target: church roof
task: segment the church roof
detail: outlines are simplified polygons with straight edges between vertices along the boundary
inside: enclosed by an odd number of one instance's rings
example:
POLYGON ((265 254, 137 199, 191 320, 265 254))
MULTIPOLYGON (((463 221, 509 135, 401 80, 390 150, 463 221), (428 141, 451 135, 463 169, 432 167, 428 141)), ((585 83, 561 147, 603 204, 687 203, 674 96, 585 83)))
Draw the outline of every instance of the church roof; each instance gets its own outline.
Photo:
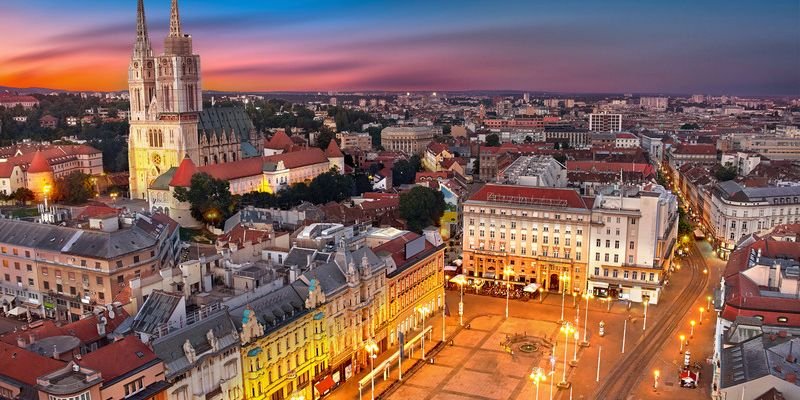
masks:
POLYGON ((177 167, 171 167, 165 172, 159 176, 150 184, 149 189, 160 190, 169 190, 169 185, 171 181, 177 170, 177 167))
POLYGON ((192 176, 198 172, 197 168, 190 158, 187 155, 181 162, 176 171, 169 184, 169 186, 176 187, 189 187, 191 183, 192 176))
POLYGON ((238 138, 240 142, 249 142, 250 136, 250 132, 255 129, 249 117, 243 108, 237 107, 213 107, 206 108, 199 114, 198 131, 199 135, 205 135, 208 140, 214 135, 220 136, 224 135, 228 136, 232 130, 238 138))
POLYGON ((340 158, 344 157, 344 156, 335 140, 332 139, 329 144, 326 150, 325 151, 325 155, 329 158, 340 158))
POLYGON ((265 145, 266 148, 284 150, 292 146, 293 142, 285 132, 283 129, 280 129, 269 139, 265 145))
POLYGON ((52 172, 52 169, 43 152, 39 150, 37 150, 34 155, 27 172, 31 173, 52 172))

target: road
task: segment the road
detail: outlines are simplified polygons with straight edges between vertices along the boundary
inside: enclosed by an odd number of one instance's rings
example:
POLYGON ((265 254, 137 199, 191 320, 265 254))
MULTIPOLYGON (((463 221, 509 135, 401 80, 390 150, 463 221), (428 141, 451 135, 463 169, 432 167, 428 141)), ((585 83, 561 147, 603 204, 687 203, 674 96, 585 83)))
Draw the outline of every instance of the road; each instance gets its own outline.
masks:
POLYGON ((707 268, 704 258, 697 247, 693 245, 689 255, 683 263, 683 268, 689 268, 693 277, 672 306, 670 312, 658 321, 654 325, 622 359, 603 380, 597 389, 593 398, 603 400, 610 399, 626 399, 628 395, 635 387, 641 376, 641 371, 647 370, 648 366, 663 344, 669 340, 674 340, 676 328, 680 325, 685 315, 704 290, 708 281, 708 274, 703 271, 707 268))

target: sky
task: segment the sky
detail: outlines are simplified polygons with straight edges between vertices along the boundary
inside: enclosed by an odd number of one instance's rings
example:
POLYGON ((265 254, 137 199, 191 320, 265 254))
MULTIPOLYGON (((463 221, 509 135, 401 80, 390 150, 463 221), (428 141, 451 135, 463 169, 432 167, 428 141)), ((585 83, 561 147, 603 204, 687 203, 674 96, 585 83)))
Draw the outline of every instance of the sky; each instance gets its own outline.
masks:
MULTIPOLYGON (((585 93, 685 93, 751 95, 800 95, 800 1, 675 0, 665 1, 529 0, 525 1, 423 0, 329 0, 325 1, 179 0, 183 31, 192 35, 195 53, 200 54, 204 89, 240 91, 477 90, 516 90, 585 93)), ((127 68, 135 36, 136 0, 0 0, 0 86, 112 91, 127 89, 127 68)), ((168 24, 170 0, 145 0, 148 27, 155 52, 161 53, 168 24)))

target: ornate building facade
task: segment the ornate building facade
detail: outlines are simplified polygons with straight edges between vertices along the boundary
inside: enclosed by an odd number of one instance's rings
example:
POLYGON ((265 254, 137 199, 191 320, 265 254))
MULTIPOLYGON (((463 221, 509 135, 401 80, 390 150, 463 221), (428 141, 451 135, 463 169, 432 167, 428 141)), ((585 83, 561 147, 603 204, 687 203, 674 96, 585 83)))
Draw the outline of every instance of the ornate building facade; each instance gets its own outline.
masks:
POLYGON ((200 56, 193 53, 191 36, 183 33, 179 15, 177 0, 172 0, 169 33, 164 42, 164 53, 155 57, 146 26, 143 0, 139 0, 137 14, 137 34, 129 66, 128 77, 131 110, 130 115, 129 150, 130 188, 132 198, 146 199, 148 186, 159 176, 172 167, 176 167, 187 154, 197 166, 229 162, 260 154, 261 141, 243 110, 219 108, 203 109, 201 83, 200 56))

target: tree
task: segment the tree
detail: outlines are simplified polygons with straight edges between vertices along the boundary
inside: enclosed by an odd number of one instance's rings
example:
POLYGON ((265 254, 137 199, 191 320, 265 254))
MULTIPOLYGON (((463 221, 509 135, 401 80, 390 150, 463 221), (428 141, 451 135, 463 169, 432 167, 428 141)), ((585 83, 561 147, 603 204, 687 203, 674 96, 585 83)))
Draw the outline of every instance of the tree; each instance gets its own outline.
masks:
POLYGON ((21 187, 11 194, 10 198, 11 198, 17 202, 23 204, 33 201, 35 198, 34 192, 27 188, 21 187))
POLYGON ((525 143, 529 143, 533 142, 533 138, 529 135, 527 135, 524 140, 525 143))
POLYGON ((696 130, 700 129, 700 126, 698 124, 694 123, 685 123, 679 128, 682 130, 696 130))
POLYGON ((352 176, 347 175, 343 175, 336 171, 332 170, 318 176, 312 180, 309 186, 310 195, 312 200, 315 204, 323 204, 331 201, 340 202, 348 198, 353 194, 355 187, 352 176))
POLYGON ((738 174, 736 166, 730 165, 723 166, 719 165, 714 172, 714 175, 717 180, 721 182, 728 181, 732 180, 736 178, 738 174))
POLYGON ((401 194, 399 202, 399 211, 402 218, 406 220, 407 228, 412 231, 420 233, 424 228, 433 225, 438 226, 446 208, 443 193, 430 188, 422 186, 416 186, 410 190, 401 194))
POLYGON ((567 158, 565 154, 561 153, 557 153, 559 154, 554 154, 552 157, 561 164, 564 165, 566 165, 567 158))
POLYGON ((373 188, 372 184, 369 178, 366 174, 362 173, 357 173, 354 177, 355 188, 356 194, 360 195, 366 192, 372 192, 373 188))
POLYGON ((318 147, 324 150, 329 146, 331 140, 335 140, 335 133, 327 127, 323 126, 320 130, 316 140, 317 147, 318 147))
POLYGON ((556 150, 560 150, 561 148, 561 144, 559 142, 555 142, 554 145, 554 149, 556 150))
POLYGON ((58 201, 64 202, 70 204, 82 204, 94 196, 95 192, 95 187, 91 176, 82 172, 75 171, 63 178, 59 179, 55 182, 55 189, 53 198, 58 201))
POLYGON ((223 222, 233 214, 235 205, 233 197, 230 192, 229 185, 227 181, 214 178, 206 173, 198 173, 192 176, 190 188, 179 187, 175 189, 174 198, 181 202, 188 202, 191 207, 191 216, 197 220, 212 224, 217 227, 221 227, 223 222))
POLYGON ((480 161, 479 157, 476 157, 473 163, 472 174, 473 175, 479 175, 480 171, 480 161))
POLYGON ((485 141, 485 145, 489 147, 499 147, 500 145, 500 140, 498 135, 493 133, 488 135, 487 134, 485 141))
POLYGON ((395 162, 392 168, 392 181, 394 186, 399 186, 405 184, 409 184, 414 182, 417 170, 408 160, 400 160, 395 162))

